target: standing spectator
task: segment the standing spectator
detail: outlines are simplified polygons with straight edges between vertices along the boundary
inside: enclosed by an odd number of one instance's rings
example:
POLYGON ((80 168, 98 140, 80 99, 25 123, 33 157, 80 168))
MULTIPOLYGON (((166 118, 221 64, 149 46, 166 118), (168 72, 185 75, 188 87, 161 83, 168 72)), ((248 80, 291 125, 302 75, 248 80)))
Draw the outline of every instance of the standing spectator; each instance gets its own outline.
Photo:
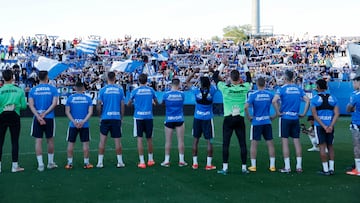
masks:
POLYGON ((134 116, 134 137, 137 137, 137 145, 139 157, 140 163, 139 161, 138 167, 143 169, 147 167, 144 160, 144 151, 142 142, 143 134, 145 133, 148 149, 148 160, 147 165, 150 167, 155 165, 155 162, 153 158, 153 144, 152 140, 153 126, 153 116, 152 107, 153 103, 158 104, 157 98, 156 97, 155 92, 152 88, 147 86, 147 74, 139 74, 139 80, 140 86, 132 91, 130 97, 128 104, 130 106, 133 102, 135 107, 134 116))
POLYGON ((184 93, 180 91, 180 80, 174 77, 171 84, 171 90, 165 93, 163 97, 163 102, 166 108, 165 131, 165 136, 166 140, 165 147, 165 160, 161 164, 161 166, 168 167, 170 166, 170 151, 172 139, 172 135, 175 128, 177 136, 178 144, 179 156, 179 160, 178 164, 180 167, 187 166, 187 164, 184 159, 184 132, 185 128, 183 110, 184 101, 185 97, 184 93))
POLYGON ((39 76, 40 84, 34 87, 30 90, 28 102, 29 102, 29 107, 32 112, 34 116, 32 127, 32 135, 35 139, 35 150, 37 158, 38 164, 38 171, 44 171, 44 166, 42 152, 42 140, 44 132, 47 140, 48 152, 48 162, 47 169, 53 169, 58 167, 54 161, 54 154, 55 118, 54 120, 55 115, 54 110, 57 105, 58 100, 59 96, 56 88, 48 84, 48 71, 40 71, 39 76))
POLYGON ((125 167, 122 156, 122 144, 121 146, 122 129, 121 131, 122 120, 124 116, 125 109, 124 98, 124 93, 122 88, 115 84, 115 80, 116 80, 114 72, 108 72, 107 76, 107 80, 108 84, 100 90, 97 103, 97 111, 101 118, 100 125, 100 139, 99 144, 97 168, 103 168, 103 159, 105 150, 105 146, 107 138, 108 133, 110 132, 113 139, 114 137, 116 156, 117 154, 117 167, 120 168, 125 167))
POLYGON ((83 144, 84 162, 84 168, 86 169, 93 168, 93 165, 89 163, 89 143, 90 137, 89 128, 89 124, 88 120, 89 120, 93 112, 93 108, 92 99, 88 96, 83 93, 85 90, 83 82, 78 81, 75 86, 76 93, 70 96, 67 100, 65 108, 65 113, 70 120, 67 135, 68 146, 67 150, 68 162, 65 168, 70 170, 73 166, 73 150, 77 135, 80 134, 80 140, 83 144))
POLYGON ((324 175, 334 175, 334 151, 333 147, 334 133, 334 126, 339 116, 339 109, 337 105, 337 99, 332 95, 326 93, 327 87, 327 83, 324 79, 320 79, 316 81, 318 94, 311 99, 311 109, 313 116, 315 120, 315 136, 317 137, 317 141, 319 145, 320 151, 320 157, 322 162, 323 170, 319 172, 324 175), (328 154, 326 153, 326 149, 328 150, 328 154))
POLYGON ((32 87, 36 85, 38 78, 38 73, 37 73, 35 68, 33 68, 32 71, 28 77, 28 81, 31 88, 32 87))
POLYGON ((156 92, 157 88, 157 84, 156 79, 154 76, 151 81, 151 83, 150 87, 152 87, 156 92))
POLYGON ((351 94, 349 104, 348 102, 347 109, 346 107, 347 112, 352 112, 352 116, 350 128, 352 135, 353 139, 354 155, 355 164, 355 168, 350 171, 347 171, 346 174, 351 175, 360 176, 360 76, 358 73, 353 80, 353 86, 355 91, 351 94))
POLYGON ((200 77, 200 88, 190 83, 191 79, 195 76, 195 74, 199 73, 199 69, 197 69, 190 74, 186 80, 187 85, 191 86, 191 90, 195 97, 195 108, 193 126, 193 131, 192 131, 194 139, 192 148, 193 152, 193 162, 192 169, 198 169, 198 156, 197 158, 198 150, 198 146, 199 140, 202 134, 207 141, 207 163, 205 167, 206 170, 213 170, 217 167, 212 165, 213 149, 212 141, 214 137, 213 114, 213 100, 215 92, 217 91, 215 86, 211 85, 209 77, 200 77))
POLYGON ((1 172, 1 165, 2 151, 7 128, 9 128, 11 137, 12 149, 12 172, 20 172, 25 170, 22 168, 18 165, 19 145, 19 139, 21 126, 20 119, 20 110, 26 109, 27 105, 24 91, 12 84, 13 80, 13 72, 10 70, 4 70, 2 73, 5 83, 0 89, 0 174, 1 172))
POLYGON ((256 161, 257 149, 258 141, 260 141, 262 135, 266 141, 266 143, 268 148, 270 163, 269 169, 272 173, 276 171, 275 164, 275 150, 274 148, 272 131, 271 120, 275 116, 271 117, 270 114, 270 108, 274 95, 269 91, 265 90, 265 79, 261 77, 256 82, 258 90, 250 94, 247 102, 245 105, 245 112, 247 117, 252 124, 251 129, 250 137, 251 143, 250 153, 251 161, 251 167, 247 168, 252 172, 256 172, 256 161), (251 117, 249 111, 249 107, 253 107, 253 114, 251 117))
POLYGON ((1 63, 5 62, 5 58, 6 54, 4 51, 5 50, 0 50, 0 61, 1 63))
POLYGON ((300 130, 299 117, 304 117, 309 108, 309 98, 306 96, 304 91, 293 83, 294 78, 294 74, 292 71, 286 70, 284 75, 285 83, 282 87, 277 90, 273 100, 273 103, 277 116, 281 116, 280 121, 280 127, 279 132, 282 139, 282 145, 284 160, 285 167, 279 170, 283 173, 290 173, 291 171, 290 165, 288 137, 292 137, 294 144, 296 152, 296 158, 297 162, 296 167, 296 172, 301 173, 302 171, 302 155, 301 144, 299 139, 300 135, 300 130), (301 100, 304 100, 306 103, 303 114, 299 114, 301 100), (281 101, 281 108, 279 105, 278 101, 281 101))
POLYGON ((26 68, 22 68, 24 69, 21 69, 20 79, 23 83, 27 85, 28 83, 27 75, 26 68))
MULTIPOLYGON (((232 135, 234 130, 235 131, 241 151, 240 153, 242 165, 242 173, 248 173, 247 166, 247 158, 246 135, 244 117, 244 108, 246 101, 246 97, 247 93, 251 88, 251 83, 247 82, 243 82, 240 77, 240 73, 236 70, 232 70, 230 73, 230 82, 231 82, 228 86, 219 75, 219 71, 216 71, 214 75, 215 82, 221 80, 217 84, 217 86, 222 93, 223 97, 224 110, 223 133, 223 148, 222 152, 223 158, 223 165, 222 170, 219 170, 218 173, 226 175, 228 171, 229 148, 232 135)), ((250 73, 246 75, 250 78, 250 73)), ((247 78, 248 82, 252 79, 247 78)))

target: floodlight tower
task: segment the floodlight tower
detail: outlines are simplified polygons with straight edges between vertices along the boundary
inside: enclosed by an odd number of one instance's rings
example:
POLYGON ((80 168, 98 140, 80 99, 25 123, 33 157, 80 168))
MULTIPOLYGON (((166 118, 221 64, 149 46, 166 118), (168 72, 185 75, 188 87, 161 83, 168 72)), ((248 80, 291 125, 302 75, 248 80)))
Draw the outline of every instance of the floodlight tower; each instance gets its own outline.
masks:
POLYGON ((260 0, 253 0, 252 7, 252 20, 253 34, 259 34, 260 32, 260 0))

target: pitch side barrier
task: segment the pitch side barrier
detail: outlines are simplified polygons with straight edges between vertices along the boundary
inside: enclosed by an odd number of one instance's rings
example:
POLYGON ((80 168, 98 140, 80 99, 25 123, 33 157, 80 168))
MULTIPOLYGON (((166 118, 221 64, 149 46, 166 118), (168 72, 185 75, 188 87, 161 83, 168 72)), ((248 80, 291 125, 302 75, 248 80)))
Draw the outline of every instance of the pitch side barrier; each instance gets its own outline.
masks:
MULTIPOLYGON (((353 91, 352 82, 329 82, 329 92, 337 98, 341 116, 342 115, 351 115, 346 112, 346 105, 348 104, 350 95, 353 91)), ((193 115, 194 111, 195 97, 191 91, 184 91, 185 96, 184 115, 193 115)), ((214 96, 214 115, 223 115, 222 95, 220 91, 217 91, 214 96)), ((57 116, 65 116, 64 110, 67 98, 70 95, 61 95, 59 98, 59 105, 56 107, 55 112, 57 116)), ((154 115, 165 115, 165 110, 164 105, 160 104, 160 105, 154 107, 154 115)), ((93 99, 93 104, 96 105, 97 93, 99 92, 90 92, 86 93, 93 99)), ((162 99, 165 92, 156 92, 159 103, 162 103, 162 99)), ((126 107, 125 114, 128 115, 133 115, 133 107, 126 107)), ((28 109, 22 112, 22 116, 32 116, 32 112, 28 109)), ((306 92, 307 96, 311 98, 317 92, 313 91, 311 92, 306 92)), ((130 94, 129 92, 126 93, 125 104, 129 100, 130 94)), ((300 112, 302 112, 304 107, 304 103, 301 103, 301 107, 300 112)), ((274 109, 271 107, 271 113, 274 114, 274 109)), ((94 109, 94 115, 97 115, 95 107, 94 109)), ((307 114, 309 115, 311 114, 310 109, 307 114)))

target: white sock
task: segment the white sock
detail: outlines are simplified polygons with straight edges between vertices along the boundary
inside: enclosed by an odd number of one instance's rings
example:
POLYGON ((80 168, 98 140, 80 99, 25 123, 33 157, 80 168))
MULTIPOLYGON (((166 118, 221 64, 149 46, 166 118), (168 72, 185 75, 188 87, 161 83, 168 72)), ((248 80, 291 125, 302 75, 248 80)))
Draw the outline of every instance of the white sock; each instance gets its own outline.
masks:
POLYGON ((207 157, 207 166, 211 166, 212 162, 212 157, 207 157))
POLYGON ((68 158, 67 161, 68 159, 68 164, 72 164, 73 160, 72 156, 71 159, 69 156, 68 158))
POLYGON ((285 169, 290 169, 290 159, 288 158, 284 158, 285 169))
POLYGON ((102 164, 103 162, 104 155, 103 154, 99 154, 98 157, 98 164, 102 164))
POLYGON ((275 157, 270 157, 270 167, 275 167, 275 157))
POLYGON ((153 155, 154 154, 150 153, 148 155, 148 161, 153 161, 153 155))
POLYGON ((185 163, 183 162, 185 162, 184 159, 184 154, 179 154, 179 162, 185 163))
POLYGON ((226 171, 228 170, 228 163, 223 163, 223 170, 226 171))
POLYGON ((118 163, 123 164, 122 154, 118 155, 117 154, 117 159, 118 163))
POLYGON ((355 164, 357 172, 358 171, 360 171, 360 159, 355 159, 355 164))
POLYGON ((139 155, 139 159, 141 164, 144 164, 145 163, 144 159, 144 155, 139 155))
POLYGON ((18 162, 12 162, 12 168, 16 169, 17 167, 18 169, 18 162))
POLYGON ((334 160, 329 160, 329 170, 335 171, 334 170, 334 160))
POLYGON ((89 158, 84 158, 84 164, 89 164, 89 158))
POLYGON ((242 170, 247 170, 246 167, 247 167, 246 164, 242 164, 242 170))
POLYGON ((329 171, 328 162, 322 162, 323 170, 324 172, 328 172, 329 171))
POLYGON ((43 156, 42 155, 38 155, 37 158, 38 164, 39 166, 43 166, 44 165, 43 160, 43 156))
POLYGON ((256 167, 256 159, 251 159, 251 167, 256 167))
POLYGON ((169 163, 170 159, 170 155, 165 155, 164 163, 165 161, 165 163, 169 163))
POLYGON ((317 148, 317 139, 314 137, 309 136, 312 144, 313 146, 313 148, 317 148))
POLYGON ((297 162, 296 167, 297 169, 301 169, 302 167, 302 157, 296 157, 297 162))
POLYGON ((193 164, 195 165, 196 164, 197 165, 198 164, 197 157, 198 156, 193 156, 193 164))
POLYGON ((52 154, 48 153, 48 164, 54 163, 54 154, 52 154))

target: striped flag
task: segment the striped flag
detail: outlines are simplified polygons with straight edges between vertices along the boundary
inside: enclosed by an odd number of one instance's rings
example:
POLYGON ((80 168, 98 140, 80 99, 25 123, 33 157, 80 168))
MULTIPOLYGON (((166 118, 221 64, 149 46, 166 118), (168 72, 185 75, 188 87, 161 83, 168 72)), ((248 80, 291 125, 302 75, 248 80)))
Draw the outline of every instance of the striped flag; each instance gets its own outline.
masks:
POLYGON ((85 40, 81 41, 76 47, 76 51, 77 50, 83 53, 88 54, 94 54, 96 51, 97 47, 100 43, 100 41, 98 40, 85 40))
POLYGON ((68 69, 68 65, 63 63, 60 63, 59 61, 40 56, 36 62, 34 64, 37 69, 41 71, 41 70, 48 71, 48 75, 49 79, 54 79, 60 74, 64 71, 68 69))
POLYGON ((130 59, 129 60, 123 61, 115 61, 112 63, 112 67, 111 67, 110 71, 112 71, 116 70, 120 72, 124 72, 131 73, 136 71, 137 70, 143 71, 143 62, 138 61, 134 61, 130 59))

